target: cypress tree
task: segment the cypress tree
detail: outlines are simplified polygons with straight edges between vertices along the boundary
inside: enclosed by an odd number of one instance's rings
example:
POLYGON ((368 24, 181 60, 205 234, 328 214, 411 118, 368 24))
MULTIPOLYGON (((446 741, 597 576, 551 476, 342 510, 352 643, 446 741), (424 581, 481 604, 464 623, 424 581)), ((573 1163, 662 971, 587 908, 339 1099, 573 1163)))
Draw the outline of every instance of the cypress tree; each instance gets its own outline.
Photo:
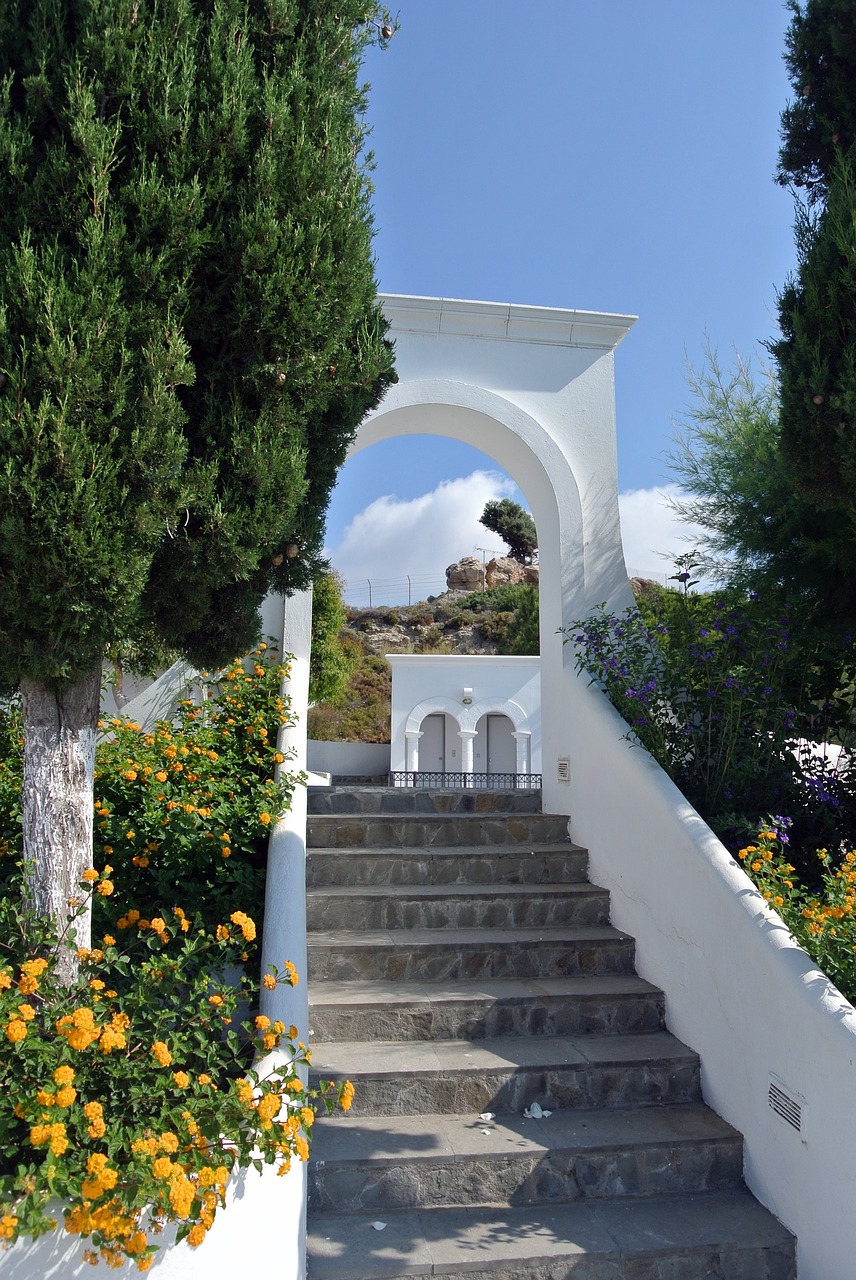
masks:
POLYGON ((0 209, 0 635, 8 682, 21 686, 25 719, 24 832, 34 907, 62 925, 91 855, 92 773, 102 658, 109 645, 131 638, 174 649, 200 665, 224 661, 256 640, 261 599, 270 591, 305 587, 317 570, 329 491, 357 426, 394 375, 375 294, 360 64, 365 45, 379 34, 376 5, 368 0, 89 0, 0 0, 0 164, 8 179, 0 209))
POLYGON ((791 183, 804 195, 796 210, 797 271, 780 295, 778 307, 782 339, 770 345, 778 365, 780 393, 780 451, 800 518, 798 557, 808 571, 816 598, 851 623, 856 615, 856 285, 856 8, 851 0, 792 0, 786 59, 797 98, 784 110, 778 180, 791 183))

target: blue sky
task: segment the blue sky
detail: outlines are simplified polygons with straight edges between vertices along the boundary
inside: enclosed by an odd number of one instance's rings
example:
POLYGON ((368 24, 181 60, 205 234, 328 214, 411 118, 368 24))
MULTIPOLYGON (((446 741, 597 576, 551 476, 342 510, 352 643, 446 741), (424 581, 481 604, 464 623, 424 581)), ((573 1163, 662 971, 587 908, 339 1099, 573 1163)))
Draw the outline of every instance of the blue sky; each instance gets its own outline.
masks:
MULTIPOLYGON (((699 5, 680 0, 545 0, 536 7, 503 0, 402 0, 399 30, 386 53, 372 50, 366 63, 373 133, 377 272, 381 291, 638 314, 639 321, 616 352, 617 429, 622 513, 628 562, 635 569, 669 571, 660 554, 676 549, 675 523, 662 506, 661 491, 671 480, 665 460, 674 428, 690 399, 684 380, 685 361, 701 364, 707 338, 726 358, 733 347, 749 355, 775 333, 775 297, 794 264, 792 197, 773 182, 780 112, 790 91, 782 56, 788 14, 780 0, 725 0, 699 5)), ((423 586, 452 560, 494 543, 476 520, 486 496, 519 495, 490 459, 453 442, 424 437, 373 447, 346 464, 331 503, 327 541, 333 562, 355 583, 367 576, 389 583, 380 596, 406 600, 406 573, 423 586)))

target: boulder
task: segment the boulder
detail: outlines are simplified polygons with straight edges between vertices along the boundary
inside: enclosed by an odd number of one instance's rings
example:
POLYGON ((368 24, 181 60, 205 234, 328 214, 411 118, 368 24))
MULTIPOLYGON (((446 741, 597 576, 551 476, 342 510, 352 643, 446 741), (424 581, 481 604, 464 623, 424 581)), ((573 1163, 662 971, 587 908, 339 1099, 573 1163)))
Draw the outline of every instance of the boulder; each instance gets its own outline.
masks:
POLYGON ((524 581, 524 566, 510 557, 499 557, 491 560, 488 564, 486 570, 486 584, 488 588, 519 583, 524 581))
POLYGON ((466 556, 459 561, 447 567, 446 572, 447 589, 457 591, 472 591, 481 590, 484 584, 484 577, 485 571, 481 561, 472 556, 466 556))

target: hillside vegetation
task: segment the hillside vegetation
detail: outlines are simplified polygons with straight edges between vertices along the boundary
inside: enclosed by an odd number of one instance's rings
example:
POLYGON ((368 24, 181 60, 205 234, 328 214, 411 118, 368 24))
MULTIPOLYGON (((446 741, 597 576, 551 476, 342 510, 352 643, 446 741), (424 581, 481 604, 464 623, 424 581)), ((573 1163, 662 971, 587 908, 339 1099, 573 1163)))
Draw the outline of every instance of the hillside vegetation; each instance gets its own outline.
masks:
POLYGON ((518 583, 467 594, 452 592, 409 606, 348 610, 346 622, 340 633, 340 643, 351 669, 344 691, 335 698, 317 703, 309 711, 308 734, 314 740, 385 742, 389 740, 391 676, 385 653, 462 654, 538 654, 538 591, 532 586, 518 583))

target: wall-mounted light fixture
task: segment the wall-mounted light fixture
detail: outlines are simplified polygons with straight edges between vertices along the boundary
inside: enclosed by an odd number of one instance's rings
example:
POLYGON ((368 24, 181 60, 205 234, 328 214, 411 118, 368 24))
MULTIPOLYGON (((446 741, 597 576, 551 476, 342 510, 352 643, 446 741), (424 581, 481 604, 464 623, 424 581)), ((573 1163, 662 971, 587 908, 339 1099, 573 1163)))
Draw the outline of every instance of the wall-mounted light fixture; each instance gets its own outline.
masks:
POLYGON ((472 694, 473 692, 471 687, 464 687, 463 692, 462 701, 463 705, 471 705, 473 700, 472 694))

